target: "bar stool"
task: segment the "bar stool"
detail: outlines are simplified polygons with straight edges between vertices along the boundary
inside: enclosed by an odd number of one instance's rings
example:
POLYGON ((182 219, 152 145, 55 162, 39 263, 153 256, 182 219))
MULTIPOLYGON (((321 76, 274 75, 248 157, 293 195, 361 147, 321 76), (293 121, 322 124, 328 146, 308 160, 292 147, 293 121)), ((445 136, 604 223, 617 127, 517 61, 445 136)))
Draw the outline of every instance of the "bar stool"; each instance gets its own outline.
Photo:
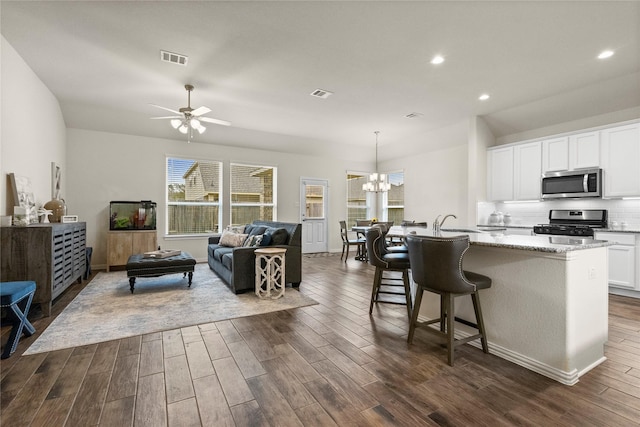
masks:
POLYGON ((480 338, 483 351, 489 353, 479 297, 478 290, 490 288, 492 282, 490 278, 479 274, 462 270, 463 257, 469 246, 469 236, 460 236, 449 238, 426 236, 409 235, 405 238, 408 248, 413 280, 420 287, 417 291, 407 341, 411 345, 417 324, 417 319, 424 290, 440 294, 440 318, 424 322, 420 325, 427 325, 440 322, 440 331, 429 327, 424 329, 447 339, 448 364, 453 367, 454 359, 454 350, 456 346, 480 338), (462 339, 454 339, 454 298, 463 295, 471 295, 477 324, 464 321, 478 329, 479 333, 462 339))
POLYGON ((270 298, 275 299, 279 298, 284 295, 286 283, 285 280, 285 254, 288 249, 273 247, 271 248, 261 248, 255 250, 255 292, 258 297, 262 299, 270 298))
POLYGON ((36 290, 36 283, 33 281, 15 281, 13 282, 4 282, 0 283, 0 292, 1 298, 0 303, 0 307, 8 307, 7 315, 12 325, 11 331, 3 352, 0 358, 5 359, 11 356, 15 351, 23 332, 27 336, 31 336, 35 333, 35 329, 27 318, 33 297, 36 290))
POLYGON ((407 310, 408 318, 411 319, 411 295, 408 270, 410 266, 408 253, 390 253, 386 252, 385 236, 381 226, 374 225, 366 234, 366 243, 368 255, 368 262, 372 265, 376 267, 372 292, 369 314, 372 313, 374 303, 385 303, 407 305, 407 310), (405 295, 405 302, 400 301, 380 298, 380 294, 395 295, 405 295), (389 271, 394 272, 401 272, 403 278, 384 276, 384 273, 389 271), (403 291, 395 291, 394 288, 403 287, 403 291))

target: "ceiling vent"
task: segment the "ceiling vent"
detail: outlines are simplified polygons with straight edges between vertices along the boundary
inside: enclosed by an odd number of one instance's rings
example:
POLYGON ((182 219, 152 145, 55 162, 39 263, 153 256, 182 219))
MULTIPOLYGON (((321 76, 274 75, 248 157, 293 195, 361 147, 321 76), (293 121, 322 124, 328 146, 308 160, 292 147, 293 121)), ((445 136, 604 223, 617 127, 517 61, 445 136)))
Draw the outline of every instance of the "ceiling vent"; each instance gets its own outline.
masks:
POLYGON ((316 97, 322 98, 325 99, 329 97, 329 96, 333 94, 333 92, 328 91, 320 89, 316 89, 309 95, 316 97))
POLYGON ((403 117, 410 119, 417 118, 423 116, 423 114, 421 113, 414 112, 407 114, 403 117))
POLYGON ((161 60, 165 62, 169 62, 175 64, 186 66, 188 61, 188 56, 161 50, 160 52, 161 56, 161 60))

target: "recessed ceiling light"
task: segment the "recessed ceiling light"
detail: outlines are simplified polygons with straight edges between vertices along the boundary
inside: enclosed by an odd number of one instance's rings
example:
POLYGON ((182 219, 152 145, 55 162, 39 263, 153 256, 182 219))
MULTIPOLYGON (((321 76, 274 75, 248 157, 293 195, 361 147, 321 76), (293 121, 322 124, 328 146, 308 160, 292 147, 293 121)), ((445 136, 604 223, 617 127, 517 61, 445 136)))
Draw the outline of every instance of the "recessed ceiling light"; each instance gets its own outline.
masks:
POLYGON ((604 50, 596 57, 599 59, 604 59, 609 58, 614 55, 614 51, 610 50, 604 50))
POLYGON ((482 101, 488 100, 490 97, 490 95, 485 93, 486 94, 481 94, 478 99, 482 101))
POLYGON ((444 62, 444 57, 443 57, 440 55, 436 55, 431 59, 430 63, 435 65, 440 64, 444 62))

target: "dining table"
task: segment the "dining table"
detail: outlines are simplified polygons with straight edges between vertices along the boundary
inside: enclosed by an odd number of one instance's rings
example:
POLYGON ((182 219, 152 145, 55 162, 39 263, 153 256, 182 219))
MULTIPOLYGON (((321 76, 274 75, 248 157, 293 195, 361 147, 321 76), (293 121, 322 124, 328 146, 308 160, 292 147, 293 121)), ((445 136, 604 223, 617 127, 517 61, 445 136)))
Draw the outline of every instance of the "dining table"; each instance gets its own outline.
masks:
MULTIPOLYGON (((356 225, 351 228, 351 231, 356 232, 357 239, 366 239, 366 232, 373 227, 371 226, 360 226, 356 225)), ((355 259, 364 262, 368 262, 368 257, 367 253, 366 244, 362 247, 362 250, 356 253, 355 259)))

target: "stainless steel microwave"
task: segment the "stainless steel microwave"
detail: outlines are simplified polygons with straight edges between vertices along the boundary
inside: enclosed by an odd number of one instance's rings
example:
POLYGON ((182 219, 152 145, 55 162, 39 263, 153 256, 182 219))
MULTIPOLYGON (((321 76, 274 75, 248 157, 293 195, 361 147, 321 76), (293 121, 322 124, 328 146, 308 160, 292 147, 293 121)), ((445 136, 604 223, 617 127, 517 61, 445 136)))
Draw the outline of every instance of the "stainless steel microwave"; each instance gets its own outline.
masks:
POLYGON ((598 197, 602 197, 602 169, 583 169, 585 170, 567 171, 546 173, 542 176, 541 193, 543 199, 573 198, 598 197))

